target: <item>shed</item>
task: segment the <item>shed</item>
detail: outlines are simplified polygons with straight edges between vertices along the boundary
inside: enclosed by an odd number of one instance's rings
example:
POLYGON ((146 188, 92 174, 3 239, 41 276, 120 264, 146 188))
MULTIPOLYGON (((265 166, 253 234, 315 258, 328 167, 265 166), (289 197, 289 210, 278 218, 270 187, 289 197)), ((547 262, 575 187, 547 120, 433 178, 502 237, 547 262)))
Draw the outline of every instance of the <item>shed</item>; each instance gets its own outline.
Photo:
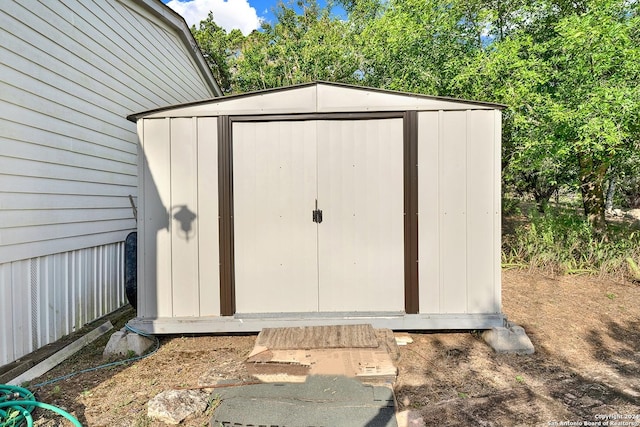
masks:
POLYGON ((316 82, 152 110, 130 116, 137 124, 140 146, 138 249, 138 316, 131 324, 152 333, 183 333, 254 331, 266 327, 366 323, 394 329, 485 329, 503 325, 500 272, 501 236, 501 105, 388 91, 326 82, 316 82))
POLYGON ((125 236, 137 228, 131 203, 137 204, 137 138, 135 125, 125 119, 130 112, 213 97, 221 93, 183 18, 157 0, 94 0, 34 1, 2 0, 0 4, 0 174, 0 365, 5 365, 43 346, 124 305, 123 256, 125 236))

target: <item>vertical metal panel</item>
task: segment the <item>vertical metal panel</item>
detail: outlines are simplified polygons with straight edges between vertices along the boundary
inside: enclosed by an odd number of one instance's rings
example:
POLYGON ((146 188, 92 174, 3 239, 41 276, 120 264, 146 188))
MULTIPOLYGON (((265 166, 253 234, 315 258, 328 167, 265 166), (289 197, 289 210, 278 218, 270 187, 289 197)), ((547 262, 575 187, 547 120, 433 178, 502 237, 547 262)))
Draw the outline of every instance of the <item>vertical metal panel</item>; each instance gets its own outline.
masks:
POLYGON ((11 298, 13 317, 12 323, 13 327, 9 334, 13 336, 14 357, 18 357, 33 350, 32 343, 32 331, 31 326, 32 322, 31 315, 29 311, 30 291, 29 287, 30 275, 30 265, 28 260, 23 260, 12 263, 11 274, 12 287, 11 298))
POLYGON ((50 342, 55 338, 55 326, 53 321, 49 321, 51 315, 49 310, 54 306, 55 284, 52 280, 51 273, 50 256, 38 257, 39 269, 38 284, 40 291, 41 299, 40 303, 39 322, 42 325, 43 341, 50 342))
POLYGON ((171 222, 169 218, 168 211, 171 201, 170 119, 152 119, 144 121, 144 202, 144 229, 141 235, 144 240, 143 265, 145 269, 145 294, 141 301, 140 313, 141 317, 172 316, 171 249, 171 222))
POLYGON ((316 196, 316 162, 315 121, 294 122, 233 123, 233 178, 236 312, 241 313, 318 311, 316 224, 311 220, 316 196))
POLYGON ((467 308, 469 313, 489 313, 494 312, 494 272, 495 268, 494 245, 494 221, 495 217, 494 194, 494 169, 499 166, 494 163, 494 146, 495 124, 493 111, 477 111, 467 111, 467 213, 467 274, 468 278, 467 289, 467 308))
POLYGON ((494 137, 493 150, 494 160, 493 183, 494 221, 494 245, 493 249, 494 259, 493 263, 494 267, 494 311, 498 313, 502 313, 501 276, 501 246, 502 226, 501 221, 502 215, 501 211, 502 201, 501 183, 502 184, 501 176, 502 168, 501 164, 502 128, 502 119, 500 110, 494 110, 494 137))
POLYGON ((198 162, 198 190, 199 240, 198 258, 199 262, 199 285, 200 293, 199 310, 201 316, 220 315, 220 269, 218 216, 219 218, 218 193, 218 155, 217 118, 198 118, 197 140, 198 162))
POLYGON ((146 275, 148 268, 146 264, 147 255, 146 254, 146 219, 145 203, 147 187, 147 177, 145 171, 148 169, 146 156, 144 152, 145 138, 145 125, 148 119, 140 120, 136 123, 138 136, 139 140, 137 149, 138 157, 138 186, 137 225, 137 249, 136 266, 137 288, 136 292, 137 306, 137 314, 141 317, 146 317, 150 311, 150 304, 149 300, 155 299, 155 283, 150 282, 150 277, 146 275))
POLYGON ((439 125, 441 112, 418 112, 418 170, 420 191, 418 200, 419 220, 418 230, 419 248, 419 271, 420 313, 440 313, 440 218, 439 191, 440 187, 439 174, 439 125))
POLYGON ((467 157, 466 153, 467 145, 467 124, 465 111, 457 112, 448 111, 442 113, 440 123, 439 154, 440 172, 439 181, 440 224, 441 230, 440 248, 441 272, 441 313, 466 313, 466 296, 467 270, 466 266, 467 206, 467 157))
POLYGON ((200 219, 198 211, 197 187, 198 166, 196 136, 196 126, 197 122, 195 118, 173 118, 171 122, 171 204, 169 208, 171 225, 171 268, 173 316, 199 316, 198 260, 198 230, 200 219))
POLYGON ((123 243, 115 243, 96 248, 91 248, 34 258, 10 263, 0 264, 0 291, 3 296, 0 300, 0 365, 8 363, 38 348, 57 340, 87 323, 114 310, 124 304, 124 292, 115 288, 122 287, 123 264, 121 259, 123 252, 123 243), (101 298, 104 304, 95 304, 101 298))
POLYGON ((79 255, 78 255, 81 266, 80 274, 82 299, 80 302, 84 320, 87 321, 94 316, 95 296, 93 289, 94 279, 92 266, 94 265, 93 256, 93 250, 90 248, 86 250, 78 250, 79 255))
POLYGON ((0 264, 0 293, 3 297, 0 300, 0 366, 17 358, 13 340, 13 313, 14 309, 13 304, 12 266, 12 263, 0 264))
POLYGON ((324 212, 324 220, 319 226, 319 311, 403 311, 405 306, 404 296, 403 181, 403 119, 389 119, 384 120, 332 121, 318 121, 318 205, 324 212))
MULTIPOLYGON (((50 320, 54 326, 53 331, 53 336, 62 336, 66 334, 65 321, 65 317, 67 317, 67 286, 65 282, 65 275, 64 254, 55 254, 47 257, 49 264, 51 264, 50 273, 51 287, 53 291, 52 299, 53 303, 50 320)), ((99 263, 102 269, 102 262, 99 263)))

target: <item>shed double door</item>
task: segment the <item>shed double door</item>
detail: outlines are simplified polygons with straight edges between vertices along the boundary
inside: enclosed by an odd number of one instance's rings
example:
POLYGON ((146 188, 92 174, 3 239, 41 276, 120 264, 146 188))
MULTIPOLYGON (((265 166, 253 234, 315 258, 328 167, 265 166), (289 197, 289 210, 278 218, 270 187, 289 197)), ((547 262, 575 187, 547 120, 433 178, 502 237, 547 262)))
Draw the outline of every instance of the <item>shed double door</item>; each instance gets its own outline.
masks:
POLYGON ((403 119, 279 121, 269 122, 234 122, 232 127, 235 291, 236 313, 247 313, 404 311, 403 162, 403 119))

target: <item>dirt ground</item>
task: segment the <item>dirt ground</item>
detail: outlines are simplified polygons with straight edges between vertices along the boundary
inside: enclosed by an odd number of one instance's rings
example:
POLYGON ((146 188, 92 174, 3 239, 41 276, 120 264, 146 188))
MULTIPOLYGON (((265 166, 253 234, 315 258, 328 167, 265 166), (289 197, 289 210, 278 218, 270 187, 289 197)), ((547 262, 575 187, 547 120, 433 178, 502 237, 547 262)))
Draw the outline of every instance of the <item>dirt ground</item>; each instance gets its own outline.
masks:
MULTIPOLYGON (((510 320, 524 327, 536 348, 533 356, 497 355, 487 346, 476 332, 440 333, 411 333, 414 343, 400 347, 399 374, 394 388, 400 409, 412 409, 421 415, 428 426, 538 426, 561 425, 640 425, 640 285, 585 276, 550 277, 526 271, 503 271, 503 310, 510 320)), ((255 335, 211 336, 162 337, 159 350, 152 356, 131 364, 83 374, 54 384, 34 389, 39 400, 66 408, 86 426, 162 426, 146 417, 146 403, 160 392, 177 387, 197 386, 199 378, 206 372, 212 378, 252 381, 241 363, 254 345, 255 335)), ((108 336, 31 384, 104 362, 101 355, 108 336)), ((201 417, 187 420, 183 425, 206 426, 211 416, 209 412, 201 417)), ((58 421, 48 421, 49 414, 39 413, 41 425, 68 425, 58 421)), ((133 315, 132 309, 120 313, 118 328, 133 315)))

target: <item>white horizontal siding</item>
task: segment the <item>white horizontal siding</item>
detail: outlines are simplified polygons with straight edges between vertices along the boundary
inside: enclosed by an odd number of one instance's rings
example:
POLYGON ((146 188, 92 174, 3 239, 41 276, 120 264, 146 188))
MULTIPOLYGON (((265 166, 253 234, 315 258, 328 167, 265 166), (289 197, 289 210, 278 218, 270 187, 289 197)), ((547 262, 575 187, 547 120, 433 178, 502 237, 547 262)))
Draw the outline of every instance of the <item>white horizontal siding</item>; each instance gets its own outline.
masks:
POLYGON ((34 2, 4 1, 0 8, 0 105, 0 262, 14 261, 32 254, 44 255, 44 248, 57 254, 56 241, 69 250, 103 243, 112 243, 113 236, 122 236, 135 227, 129 196, 137 197, 137 138, 135 125, 126 120, 126 116, 136 111, 212 97, 213 93, 175 28, 157 17, 142 3, 130 0, 107 2, 92 0, 64 0, 55 2, 34 2))
POLYGON ((123 242, 107 245, 0 264, 0 315, 0 365, 6 364, 81 327, 88 322, 106 314, 121 306, 125 302, 123 278, 123 242))
MULTIPOLYGON (((14 209, 25 210, 38 210, 89 208, 93 209, 104 208, 110 209, 131 208, 131 202, 129 198, 125 196, 112 196, 70 195, 48 194, 38 194, 36 198, 32 194, 26 193, 14 193, 8 198, 6 194, 0 193, 0 216, 3 210, 10 210, 14 209), (11 203, 6 202, 10 197, 11 203)), ((135 198, 133 202, 137 205, 135 198)), ((133 212, 129 209, 129 213, 133 212)))
POLYGON ((24 1, 5 0, 0 3, 0 211, 0 365, 22 356, 121 306, 124 300, 122 257, 122 241, 136 226, 129 197, 137 204, 138 142, 135 125, 125 119, 133 112, 213 97, 214 93, 207 76, 203 76, 175 24, 171 10, 162 11, 163 6, 150 1, 131 0, 109 1, 96 0, 24 1))

